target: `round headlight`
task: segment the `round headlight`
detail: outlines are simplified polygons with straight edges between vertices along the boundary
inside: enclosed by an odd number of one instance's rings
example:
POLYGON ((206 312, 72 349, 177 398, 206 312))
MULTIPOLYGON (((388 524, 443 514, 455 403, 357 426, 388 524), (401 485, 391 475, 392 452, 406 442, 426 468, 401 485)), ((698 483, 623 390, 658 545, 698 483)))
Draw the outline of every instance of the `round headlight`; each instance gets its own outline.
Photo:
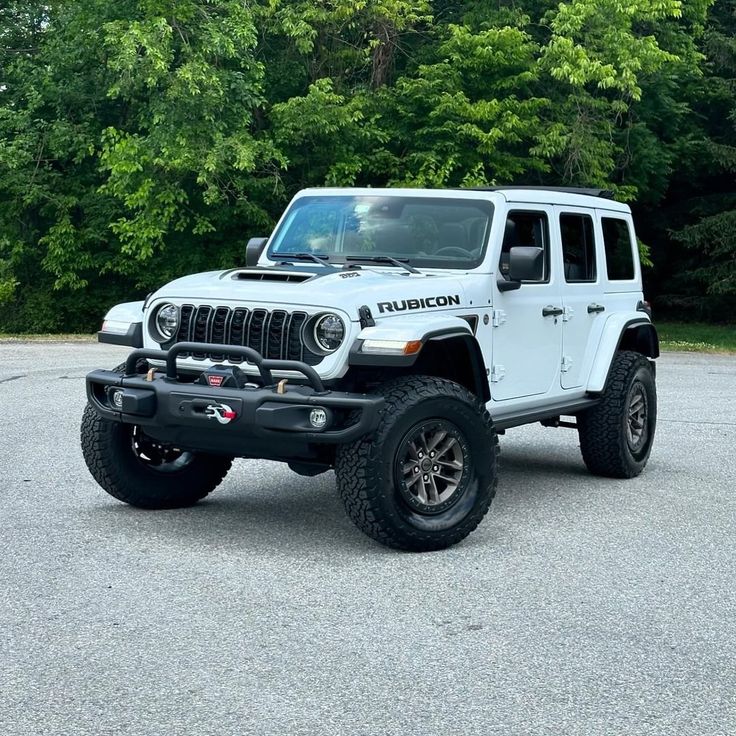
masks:
POLYGON ((155 327, 161 337, 165 341, 169 340, 174 337, 177 331, 179 323, 179 308, 172 304, 166 304, 158 309, 155 319, 155 327))
POLYGON ((314 331, 314 338, 317 345, 326 352, 334 352, 341 344, 345 336, 345 326, 342 319, 338 316, 334 314, 327 314, 318 318, 315 324, 314 331))

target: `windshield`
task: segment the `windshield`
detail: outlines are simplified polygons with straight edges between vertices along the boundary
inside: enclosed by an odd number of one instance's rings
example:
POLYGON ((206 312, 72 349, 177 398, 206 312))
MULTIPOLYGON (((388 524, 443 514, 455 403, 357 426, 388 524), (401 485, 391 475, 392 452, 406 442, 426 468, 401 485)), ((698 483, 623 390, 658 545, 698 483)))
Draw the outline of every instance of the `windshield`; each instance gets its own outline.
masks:
POLYGON ((312 254, 328 258, 330 262, 345 262, 350 256, 369 257, 390 257, 416 266, 469 269, 481 264, 493 213, 492 203, 480 200, 410 196, 355 196, 308 196, 297 199, 273 237, 268 252, 270 259, 288 258, 289 254, 312 254))

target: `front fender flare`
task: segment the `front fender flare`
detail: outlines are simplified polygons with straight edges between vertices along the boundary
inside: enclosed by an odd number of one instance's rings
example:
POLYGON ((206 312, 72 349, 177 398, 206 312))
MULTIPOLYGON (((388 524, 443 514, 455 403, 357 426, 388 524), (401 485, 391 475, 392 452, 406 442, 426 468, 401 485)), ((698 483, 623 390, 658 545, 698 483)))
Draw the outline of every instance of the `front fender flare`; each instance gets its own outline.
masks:
POLYGON ((456 316, 432 316, 422 315, 422 319, 409 317, 391 318, 383 320, 376 325, 363 328, 354 341, 349 354, 349 365, 406 367, 414 364, 421 352, 410 355, 395 355, 362 353, 362 345, 367 340, 377 340, 402 342, 421 341, 423 346, 431 340, 459 336, 472 336, 472 330, 468 322, 456 316))
MULTIPOLYGON (((431 362, 437 359, 437 351, 465 351, 460 362, 463 366, 464 380, 460 381, 485 402, 491 399, 483 353, 470 325, 466 320, 452 315, 420 320, 415 318, 391 319, 373 327, 366 327, 359 334, 350 350, 349 365, 409 369, 416 365, 421 373, 427 367, 426 358, 431 362), (411 355, 368 354, 361 352, 362 344, 367 339, 404 341, 422 341, 421 351, 411 355)), ((450 359, 456 353, 452 352, 444 355, 450 359)), ((458 379, 452 375, 452 380, 458 379)))

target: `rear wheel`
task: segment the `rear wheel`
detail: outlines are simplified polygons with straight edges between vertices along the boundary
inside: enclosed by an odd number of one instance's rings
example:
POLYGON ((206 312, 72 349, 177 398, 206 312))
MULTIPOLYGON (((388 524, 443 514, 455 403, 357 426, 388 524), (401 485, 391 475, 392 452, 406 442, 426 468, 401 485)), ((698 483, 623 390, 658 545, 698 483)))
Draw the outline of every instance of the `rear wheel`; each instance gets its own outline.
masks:
POLYGON ((630 478, 640 474, 646 465, 651 451, 656 426, 657 410, 656 388, 653 369, 649 360, 638 352, 622 351, 614 356, 607 383, 600 402, 594 407, 578 415, 578 427, 581 450, 585 464, 592 473, 603 476, 618 478, 630 478))
POLYGON ((386 403, 379 426, 374 433, 338 449, 336 467, 338 488, 349 517, 367 535, 387 546, 408 550, 421 551, 442 549, 460 541, 475 529, 487 512, 496 490, 497 437, 483 403, 457 383, 433 377, 408 377, 386 384, 382 392, 386 403))
POLYGON ((137 507, 149 509, 167 509, 191 506, 215 489, 227 473, 232 463, 232 458, 185 451, 150 438, 141 427, 112 421, 102 417, 88 405, 84 411, 81 428, 81 440, 84 459, 92 475, 102 488, 116 499, 137 507))

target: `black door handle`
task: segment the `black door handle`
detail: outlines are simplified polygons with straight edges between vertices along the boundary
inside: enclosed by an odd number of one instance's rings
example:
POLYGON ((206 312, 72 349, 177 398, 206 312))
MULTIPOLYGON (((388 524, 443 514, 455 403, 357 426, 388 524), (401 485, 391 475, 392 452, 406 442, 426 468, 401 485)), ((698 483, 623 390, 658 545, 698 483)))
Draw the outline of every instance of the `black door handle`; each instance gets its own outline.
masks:
POLYGON ((564 310, 560 308, 552 306, 547 306, 543 308, 542 313, 543 317, 554 316, 559 316, 563 314, 564 310))
POLYGON ((605 311, 605 306, 598 304, 593 303, 593 304, 588 305, 587 310, 589 314, 598 313, 605 311))

